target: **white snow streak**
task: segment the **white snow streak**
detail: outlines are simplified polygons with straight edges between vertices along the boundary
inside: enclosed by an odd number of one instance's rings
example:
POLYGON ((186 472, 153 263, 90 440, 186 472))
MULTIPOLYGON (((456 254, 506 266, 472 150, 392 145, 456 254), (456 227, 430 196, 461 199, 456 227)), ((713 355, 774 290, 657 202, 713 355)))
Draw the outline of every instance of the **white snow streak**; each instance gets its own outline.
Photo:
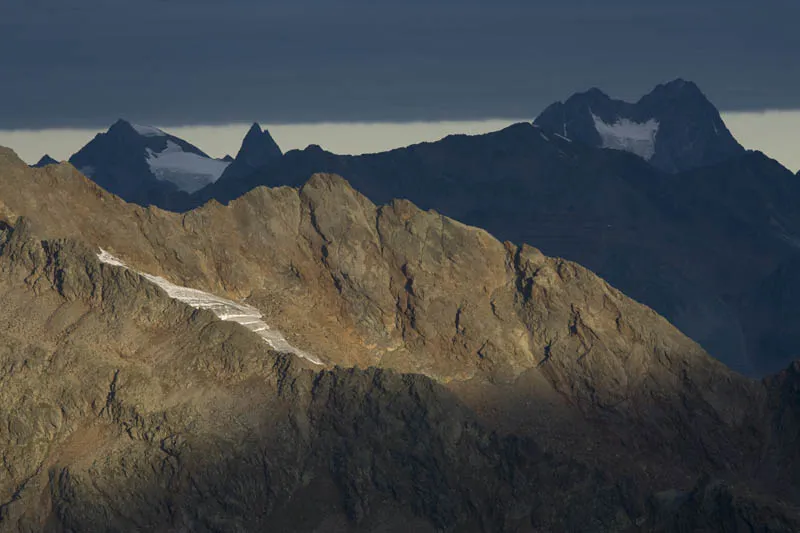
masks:
MULTIPOLYGON (((187 304, 194 308, 211 310, 221 320, 235 322, 258 334, 275 350, 284 353, 291 353, 318 365, 324 364, 317 357, 296 348, 288 342, 280 331, 273 329, 263 321, 261 312, 255 307, 223 298, 200 290, 180 286, 172 283, 161 277, 137 271, 143 277, 162 288, 170 297, 187 304)), ((101 248, 97 258, 104 263, 125 268, 129 268, 126 264, 101 248)))
POLYGON ((158 153, 148 148, 146 154, 148 164, 152 172, 158 179, 172 182, 185 192, 192 193, 217 180, 230 163, 183 151, 178 144, 168 140, 166 149, 158 153))
POLYGON ((644 123, 638 123, 626 118, 619 118, 614 124, 608 124, 592 113, 596 129, 602 139, 604 148, 626 151, 633 153, 649 161, 655 153, 655 141, 659 126, 659 121, 651 119, 644 123))
POLYGON ((130 124, 136 132, 143 136, 149 137, 153 137, 166 136, 166 133, 159 129, 151 126, 146 126, 135 124, 130 124))
POLYGON ((123 262, 111 254, 101 248, 97 258, 104 263, 125 268, 128 267, 123 262))

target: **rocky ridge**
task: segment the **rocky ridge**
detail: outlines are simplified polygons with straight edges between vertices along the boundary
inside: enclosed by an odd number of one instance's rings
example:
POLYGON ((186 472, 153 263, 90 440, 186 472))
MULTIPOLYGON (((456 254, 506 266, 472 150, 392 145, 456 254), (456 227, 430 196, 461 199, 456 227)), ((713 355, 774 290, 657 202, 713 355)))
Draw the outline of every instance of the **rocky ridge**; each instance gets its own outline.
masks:
MULTIPOLYGON (((290 152, 246 178, 219 181, 199 192, 196 199, 230 202, 258 186, 302 186, 311 174, 322 171, 341 175, 358 190, 377 203, 388 203, 393 198, 406 198, 418 205, 485 229, 502 240, 534 244, 546 254, 566 258, 588 267, 631 297, 654 308, 718 359, 740 372, 759 377, 782 369, 797 355, 789 352, 794 336, 780 325, 792 322, 792 307, 782 307, 776 298, 758 300, 759 284, 774 279, 790 288, 794 282, 789 265, 797 259, 800 248, 795 245, 800 225, 791 206, 800 201, 800 183, 792 173, 760 153, 749 152, 716 165, 677 174, 661 173, 640 158, 622 151, 599 149, 565 139, 531 124, 520 124, 482 136, 456 136, 377 154, 344 157, 314 147, 290 152), (707 246, 709 242, 721 243, 718 249, 707 246), (781 269, 789 275, 776 276, 781 269)), ((778 295, 782 289, 768 291, 778 295)))
MULTIPOLYGON (((2 306, 4 426, 0 436, 5 468, 0 484, 0 528, 23 531, 92 529, 233 530, 277 529, 348 531, 396 530, 511 531, 677 531, 713 525, 721 512, 737 527, 769 516, 769 531, 790 531, 798 524, 793 503, 776 503, 774 472, 798 464, 790 443, 797 411, 794 369, 763 385, 732 373, 648 308, 630 300, 578 264, 546 257, 531 247, 498 242, 487 233, 400 201, 378 208, 336 176, 316 175, 301 188, 257 189, 228 206, 213 203, 183 215, 126 204, 63 164, 33 171, 7 151, 0 154, 2 306), (255 333, 173 299, 144 276, 97 259, 101 245, 140 270, 255 306, 295 343, 322 355, 330 367, 318 372, 292 356, 272 353, 255 333), (698 470, 726 481, 695 483, 698 470), (681 508, 678 523, 665 509, 681 508), (742 480, 756 492, 741 492, 742 480)), ((796 481, 784 474, 782 491, 796 505, 796 481)))

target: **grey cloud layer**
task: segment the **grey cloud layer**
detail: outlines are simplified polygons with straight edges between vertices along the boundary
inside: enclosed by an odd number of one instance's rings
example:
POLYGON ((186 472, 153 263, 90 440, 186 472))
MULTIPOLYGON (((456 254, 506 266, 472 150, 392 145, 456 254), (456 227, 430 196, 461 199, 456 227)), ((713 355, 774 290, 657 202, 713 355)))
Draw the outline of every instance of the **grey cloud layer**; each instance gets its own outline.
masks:
POLYGON ((279 3, 251 0, 73 0, 6 0, 0 7, 0 129, 55 127, 103 127, 119 116, 159 124, 223 123, 268 118, 270 122, 424 120, 535 116, 544 106, 575 91, 598 85, 616 97, 635 98, 657 83, 679 76, 695 80, 722 109, 800 108, 800 34, 794 26, 800 18, 800 3, 795 0, 709 0, 660 2, 627 0, 505 1, 448 0, 435 2, 342 1, 306 0, 279 3))

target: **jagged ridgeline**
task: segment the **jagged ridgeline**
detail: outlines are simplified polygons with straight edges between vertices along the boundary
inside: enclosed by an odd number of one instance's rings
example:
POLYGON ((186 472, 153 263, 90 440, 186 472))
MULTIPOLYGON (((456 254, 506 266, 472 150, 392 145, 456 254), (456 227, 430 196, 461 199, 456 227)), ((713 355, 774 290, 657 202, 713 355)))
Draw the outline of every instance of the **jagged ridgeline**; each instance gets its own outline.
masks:
POLYGON ((7 150, 0 152, 0 451, 0 531, 732 531, 798 531, 798 366, 760 383, 729 371, 652 310, 630 299, 579 265, 543 255, 532 247, 499 242, 488 233, 400 200, 378 207, 334 175, 315 175, 300 188, 258 188, 227 206, 213 202, 182 215, 128 204, 99 188, 66 163, 32 170, 7 150), (246 311, 282 336, 295 353, 264 341, 263 330, 199 300, 246 311))
POLYGON ((158 129, 119 121, 70 158, 73 165, 102 187, 130 202, 184 213, 211 200, 227 203, 258 187, 303 186, 314 172, 337 174, 378 205, 403 197, 420 207, 484 229, 502 241, 533 244, 548 256, 562 257, 585 266, 634 299, 649 306, 732 369, 758 379, 783 369, 797 357, 800 332, 794 325, 800 313, 800 215, 800 183, 795 174, 761 153, 746 151, 731 134, 716 107, 693 82, 680 79, 659 85, 635 103, 613 99, 596 87, 549 106, 536 119, 482 135, 452 135, 440 140, 372 154, 344 155, 329 152, 316 145, 283 153, 268 132, 254 123, 234 158, 214 159, 186 141, 158 129))

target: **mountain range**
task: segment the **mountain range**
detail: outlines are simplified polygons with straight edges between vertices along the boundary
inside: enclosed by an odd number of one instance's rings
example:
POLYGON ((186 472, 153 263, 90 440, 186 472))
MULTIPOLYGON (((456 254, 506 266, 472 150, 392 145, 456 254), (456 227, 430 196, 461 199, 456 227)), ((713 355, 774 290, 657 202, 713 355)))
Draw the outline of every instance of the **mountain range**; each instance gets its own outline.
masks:
POLYGON ((315 146, 283 153, 267 131, 254 123, 235 158, 216 159, 160 129, 119 121, 66 162, 28 166, 8 149, 0 152, 0 531, 66 531, 599 532, 797 532, 800 528, 800 361, 796 360, 800 251, 797 176, 762 154, 741 148, 696 85, 677 79, 630 105, 593 90, 554 105, 533 121, 481 136, 458 135, 377 154, 344 157, 315 146))
POLYGON ((213 202, 182 215, 129 204, 99 188, 67 163, 33 170, 8 151, 0 152, 0 299, 2 398, 0 436, 5 465, 0 483, 0 529, 12 531, 156 530, 427 531, 746 531, 749 523, 765 531, 794 531, 800 524, 797 502, 800 368, 795 364, 761 383, 732 372, 658 315, 575 263, 546 256, 533 247, 498 241, 486 232, 399 199, 378 207, 336 175, 315 174, 300 187, 256 188, 226 206, 213 202), (259 328, 224 307, 257 310, 259 328), (287 344, 277 349, 261 328, 280 334, 287 344))
MULTIPOLYGON (((213 199, 225 204, 257 186, 301 185, 314 171, 340 174, 373 201, 386 202, 399 197, 485 229, 501 239, 534 244, 548 254, 571 259, 592 269, 634 298, 654 308, 720 360, 748 375, 762 376, 783 368, 798 355, 793 323, 800 315, 800 304, 784 295, 800 282, 794 280, 800 235, 800 223, 793 207, 800 199, 796 176, 760 153, 745 151, 731 135, 717 111, 695 84, 680 79, 659 86, 634 104, 613 100, 596 88, 549 107, 532 123, 522 123, 494 133, 476 136, 457 135, 383 153, 358 156, 338 156, 315 146, 282 154, 272 137, 256 123, 249 131, 235 160, 223 171, 220 178, 190 194, 141 170, 154 148, 142 148, 148 142, 164 143, 168 137, 141 135, 121 121, 70 159, 100 185, 129 201, 182 212, 213 199), (647 123, 657 126, 647 147, 635 140, 647 123), (104 150, 110 138, 125 157, 104 150), (119 185, 109 176, 136 176, 119 185)), ((174 143, 199 152, 186 142, 172 139, 174 143)))

